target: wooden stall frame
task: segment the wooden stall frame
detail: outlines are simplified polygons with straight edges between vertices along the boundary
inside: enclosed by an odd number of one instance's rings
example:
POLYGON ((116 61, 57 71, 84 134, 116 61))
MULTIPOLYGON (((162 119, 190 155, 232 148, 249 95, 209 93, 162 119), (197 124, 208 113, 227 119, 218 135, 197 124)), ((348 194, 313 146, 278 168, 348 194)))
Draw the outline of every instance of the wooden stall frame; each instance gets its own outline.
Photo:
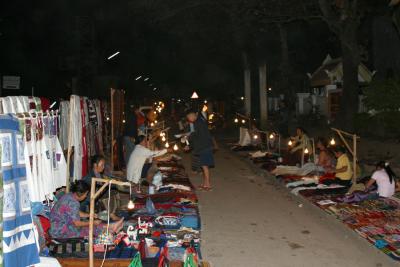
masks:
POLYGON ((73 109, 73 108, 75 101, 71 101, 72 99, 72 95, 70 98, 69 118, 68 140, 68 144, 67 161, 66 182, 66 192, 68 193, 70 190, 70 168, 72 149, 72 132, 73 126, 72 119, 73 113, 72 115, 73 109))
POLYGON ((94 221, 94 209, 95 199, 108 187, 106 186, 110 186, 113 184, 121 186, 125 186, 130 187, 132 186, 130 182, 125 182, 119 181, 114 179, 110 180, 98 178, 93 177, 92 180, 91 184, 90 197, 90 203, 89 224, 89 265, 90 267, 94 267, 94 258, 93 243, 94 221), (103 183, 103 184, 97 191, 96 189, 96 183, 103 183))
MULTIPOLYGON (((352 184, 352 188, 356 186, 357 178, 357 140, 361 138, 355 134, 352 134, 336 128, 330 128, 337 133, 342 141, 353 157, 353 171, 352 184), (346 136, 352 138, 352 143, 353 141, 352 147, 350 146, 345 137, 346 136)), ((352 190, 351 188, 350 191, 352 190)))

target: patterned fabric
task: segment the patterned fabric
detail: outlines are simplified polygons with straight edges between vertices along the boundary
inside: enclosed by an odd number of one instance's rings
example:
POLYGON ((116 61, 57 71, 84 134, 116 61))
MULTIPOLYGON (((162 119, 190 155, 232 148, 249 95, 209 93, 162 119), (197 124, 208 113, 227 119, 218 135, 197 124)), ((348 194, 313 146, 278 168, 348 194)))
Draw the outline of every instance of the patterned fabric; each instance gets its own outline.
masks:
MULTIPOLYGON (((68 193, 63 196, 55 205, 52 210, 50 214, 50 220, 51 224, 50 235, 54 238, 68 238, 89 237, 89 227, 76 227, 73 223, 73 221, 80 221, 80 217, 79 213, 80 209, 80 205, 79 201, 75 199, 73 193, 68 193)), ((94 227, 94 236, 99 235, 102 231, 104 227, 101 225, 94 227)))
MULTIPOLYGON (((0 240, 4 239, 3 238, 3 185, 2 168, 0 163, 0 240)), ((3 267, 3 249, 2 242, 0 242, 0 267, 3 267)), ((1 159, 2 151, 1 144, 0 146, 0 162, 1 164, 1 159)))
POLYGON ((1 163, 3 178, 3 188, 4 192, 3 207, 3 258, 5 267, 23 267, 33 265, 39 262, 38 250, 37 248, 31 214, 28 185, 26 177, 23 136, 19 133, 19 123, 17 119, 10 115, 0 115, 0 145, 2 148, 1 159, 1 163))

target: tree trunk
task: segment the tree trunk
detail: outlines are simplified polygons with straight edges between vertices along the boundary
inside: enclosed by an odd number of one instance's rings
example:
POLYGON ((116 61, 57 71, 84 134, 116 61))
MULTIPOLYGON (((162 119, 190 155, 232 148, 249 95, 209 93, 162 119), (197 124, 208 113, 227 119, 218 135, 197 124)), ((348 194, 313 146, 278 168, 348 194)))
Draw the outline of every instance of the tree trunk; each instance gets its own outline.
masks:
POLYGON ((291 74, 292 74, 289 57, 289 52, 288 41, 287 30, 286 26, 282 24, 278 24, 279 34, 280 39, 281 57, 281 62, 280 66, 281 78, 280 86, 285 97, 285 100, 288 110, 290 118, 295 109, 296 103, 296 96, 293 89, 295 89, 290 85, 291 79, 291 74))
POLYGON ((266 129, 267 125, 268 117, 268 109, 267 88, 267 73, 266 64, 264 63, 260 65, 259 66, 259 90, 260 110, 260 125, 262 129, 266 129))
POLYGON ((354 119, 358 111, 359 101, 359 93, 358 70, 360 59, 357 38, 357 32, 358 24, 354 23, 353 25, 348 24, 343 32, 339 36, 341 43, 342 54, 343 70, 343 93, 341 99, 341 106, 337 123, 339 126, 348 131, 354 131, 354 119))
POLYGON ((250 66, 247 54, 246 52, 243 52, 244 73, 244 94, 245 100, 244 98, 245 104, 245 109, 246 115, 251 116, 251 73, 250 66))

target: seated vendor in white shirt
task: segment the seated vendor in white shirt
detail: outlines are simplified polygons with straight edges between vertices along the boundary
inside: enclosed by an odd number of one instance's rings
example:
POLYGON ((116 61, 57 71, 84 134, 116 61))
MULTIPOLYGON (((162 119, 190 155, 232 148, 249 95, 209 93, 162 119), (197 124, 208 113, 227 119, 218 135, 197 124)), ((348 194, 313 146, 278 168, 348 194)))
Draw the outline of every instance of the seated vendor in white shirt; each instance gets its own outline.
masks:
POLYGON ((135 148, 130 157, 127 168, 127 180, 135 184, 139 183, 141 178, 147 178, 147 174, 152 164, 146 164, 145 165, 146 161, 151 162, 154 158, 162 156, 169 151, 166 149, 153 151, 148 148, 149 142, 146 136, 142 135, 138 137, 135 148))

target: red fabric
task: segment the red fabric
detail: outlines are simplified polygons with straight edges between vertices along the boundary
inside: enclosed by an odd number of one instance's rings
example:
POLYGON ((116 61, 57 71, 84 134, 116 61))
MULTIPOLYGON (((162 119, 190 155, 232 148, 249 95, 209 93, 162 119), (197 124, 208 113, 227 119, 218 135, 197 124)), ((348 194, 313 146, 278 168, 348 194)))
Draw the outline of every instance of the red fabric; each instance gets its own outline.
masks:
POLYGON ((137 114, 137 125, 138 127, 142 126, 145 122, 145 117, 141 114, 137 114))
POLYGON ((42 110, 45 112, 50 109, 50 100, 44 97, 40 97, 42 110))
POLYGON ((86 176, 88 171, 88 155, 86 137, 86 125, 85 121, 86 119, 84 109, 84 102, 83 98, 80 98, 80 106, 82 125, 82 169, 82 177, 86 176))
POLYGON ((335 173, 327 173, 325 174, 319 178, 319 183, 323 183, 324 181, 329 180, 335 179, 335 173))

